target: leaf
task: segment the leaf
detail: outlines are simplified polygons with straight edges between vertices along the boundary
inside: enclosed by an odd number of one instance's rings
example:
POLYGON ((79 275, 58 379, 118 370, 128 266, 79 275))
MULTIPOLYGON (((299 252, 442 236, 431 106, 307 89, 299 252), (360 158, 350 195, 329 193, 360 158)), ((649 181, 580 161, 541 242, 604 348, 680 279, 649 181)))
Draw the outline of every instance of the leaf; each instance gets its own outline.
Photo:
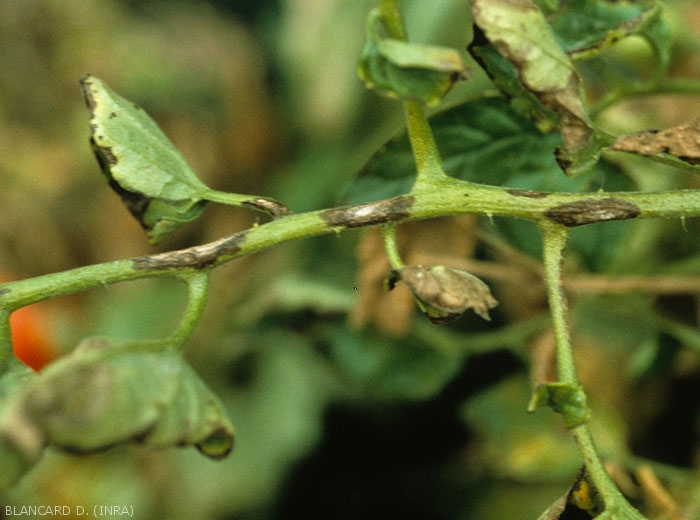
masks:
POLYGON ((575 176, 591 169, 599 159, 601 146, 608 142, 606 134, 595 129, 589 119, 582 102, 578 76, 569 57, 560 46, 552 29, 540 9, 530 0, 473 0, 472 5, 473 19, 483 32, 489 42, 493 44, 501 55, 513 64, 523 85, 537 97, 544 107, 557 113, 564 145, 558 150, 558 162, 567 175, 575 176))
POLYGON ((487 74, 496 88, 503 94, 516 111, 531 120, 544 132, 549 132, 555 129, 557 125, 557 119, 556 114, 546 109, 533 93, 525 87, 518 77, 517 71, 511 62, 504 58, 488 40, 482 30, 476 24, 473 29, 474 33, 472 42, 468 45, 468 51, 484 70, 487 74))
POLYGON ((660 39, 656 35, 661 35, 663 22, 660 16, 661 8, 657 1, 625 2, 617 2, 606 0, 574 0, 565 4, 551 19, 551 25, 563 49, 574 59, 587 59, 595 56, 608 47, 631 35, 640 34, 648 38, 655 46, 666 46, 666 38, 660 39))
POLYGON ((465 77, 466 69, 458 52, 451 48, 410 43, 386 37, 386 27, 378 9, 373 9, 368 16, 366 41, 359 62, 359 74, 366 86, 390 97, 423 101, 428 105, 436 105, 457 81, 465 77))
POLYGON ((451 380, 456 376, 462 366, 463 354, 449 349, 442 349, 426 344, 423 339, 414 335, 408 335, 401 338, 391 338, 371 330, 354 331, 345 326, 326 328, 326 339, 329 346, 329 354, 335 368, 343 374, 343 380, 358 386, 364 394, 380 400, 425 400, 435 395, 451 380))
MULTIPOLYGON (((471 101, 439 113, 429 119, 445 170, 451 177, 478 183, 524 190, 584 192, 594 191, 618 182, 620 188, 629 189, 630 185, 621 170, 605 162, 594 170, 593 175, 574 179, 563 177, 554 157, 553 150, 563 142, 557 133, 543 133, 533 123, 513 109, 503 98, 488 97, 471 101)), ((356 204, 402 195, 409 191, 415 176, 415 165, 407 136, 403 133, 390 141, 372 156, 348 189, 346 197, 349 203, 356 204)))
POLYGON ((292 213, 286 206, 272 199, 250 195, 227 193, 211 189, 203 183, 157 125, 143 109, 118 95, 97 78, 89 75, 80 82, 91 117, 91 145, 97 160, 112 189, 118 193, 125 205, 146 231, 150 242, 156 244, 186 223, 194 220, 200 216, 207 201, 237 206, 243 206, 267 213, 276 219, 292 213))
POLYGON ((472 309, 478 315, 486 320, 490 320, 488 311, 498 303, 492 295, 488 286, 481 280, 475 276, 465 271, 440 265, 425 267, 416 265, 392 270, 388 279, 388 288, 392 289, 397 281, 403 281, 410 289, 416 301, 421 309, 433 323, 440 324, 458 319, 466 310, 472 309))
MULTIPOLYGON (((21 455, 8 440, 5 436, 0 435, 0 482, 0 491, 14 484, 32 467, 38 458, 39 452, 34 457, 28 458, 21 455)), ((33 370, 13 357, 10 366, 6 368, 0 377, 0 418, 1 418, 17 393, 33 379, 38 377, 33 370)), ((23 432, 16 432, 21 439, 23 432)))
POLYGON ((137 350, 133 347, 117 347, 103 339, 93 338, 84 341, 73 354, 50 365, 13 396, 0 417, 0 446, 12 448, 17 456, 27 461, 36 460, 45 446, 52 446, 76 453, 89 453, 132 441, 155 447, 194 445, 206 456, 216 459, 225 457, 233 447, 233 429, 226 417, 222 405, 177 352, 137 350))
POLYGON ((621 151, 646 156, 661 156, 674 158, 682 162, 686 166, 700 166, 700 117, 665 130, 649 130, 621 136, 610 146, 610 150, 621 151))
POLYGON ((98 78, 89 75, 80 81, 91 116, 91 141, 94 153, 111 186, 120 196, 129 210, 146 230, 150 242, 157 243, 184 224, 195 219, 202 213, 207 194, 211 191, 199 178, 157 125, 144 110, 114 92, 98 78))
POLYGON ((562 415, 564 419, 564 423, 567 428, 572 428, 585 423, 588 419, 590 413, 588 409, 586 396, 582 388, 565 383, 557 382, 540 384, 535 391, 528 406, 528 412, 531 413, 544 406, 550 407, 556 412, 562 415))

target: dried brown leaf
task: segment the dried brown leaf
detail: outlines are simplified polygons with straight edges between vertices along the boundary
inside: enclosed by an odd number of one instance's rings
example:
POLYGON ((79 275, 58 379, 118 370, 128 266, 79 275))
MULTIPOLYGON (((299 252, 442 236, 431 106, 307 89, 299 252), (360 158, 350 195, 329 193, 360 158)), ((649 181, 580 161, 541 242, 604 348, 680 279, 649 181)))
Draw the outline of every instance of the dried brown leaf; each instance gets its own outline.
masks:
MULTIPOLYGON (((372 325, 384 333, 399 336, 406 334, 411 326, 415 310, 415 303, 409 289, 402 284, 398 285, 394 290, 387 292, 383 283, 391 268, 386 258, 381 231, 377 227, 366 231, 358 249, 359 263, 358 297, 350 316, 350 324, 358 328, 372 325)), ((473 256, 477 242, 477 221, 472 215, 403 223, 397 230, 397 240, 401 256, 407 264, 421 264, 425 265, 444 264, 467 269, 467 259, 473 256)))
POLYGON ((673 127, 662 130, 648 130, 632 134, 623 135, 616 140, 611 147, 612 150, 621 151, 647 156, 651 156, 659 154, 670 154, 687 163, 693 165, 700 165, 700 117, 673 127))

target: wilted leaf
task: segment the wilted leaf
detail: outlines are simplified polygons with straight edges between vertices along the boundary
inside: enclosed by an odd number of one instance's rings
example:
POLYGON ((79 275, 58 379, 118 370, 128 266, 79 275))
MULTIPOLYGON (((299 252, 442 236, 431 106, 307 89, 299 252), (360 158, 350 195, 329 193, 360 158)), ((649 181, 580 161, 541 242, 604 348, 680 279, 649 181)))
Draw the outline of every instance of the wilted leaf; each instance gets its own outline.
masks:
POLYGON ((514 110, 532 120, 542 132, 549 132, 556 128, 557 120, 556 114, 546 109, 531 90, 525 87, 519 78, 516 70, 512 63, 502 56, 488 40, 480 27, 474 24, 474 34, 472 42, 468 45, 468 51, 484 70, 490 78, 494 85, 506 98, 514 110))
MULTIPOLYGON (((40 454, 38 452, 31 458, 26 457, 19 453, 12 444, 7 442, 4 436, 0 435, 0 490, 5 489, 19 480, 23 474, 31 468, 40 454)), ((26 365, 13 357, 10 366, 6 367, 0 379, 0 418, 1 418, 17 393, 33 379, 37 377, 36 373, 26 365)))
POLYGON ((215 459, 226 457, 233 445, 233 430, 219 401, 177 352, 165 351, 152 352, 116 347, 101 339, 90 339, 85 341, 73 354, 50 365, 20 391, 14 394, 0 419, 0 446, 11 449, 23 460, 34 461, 46 445, 78 453, 89 453, 125 443, 136 442, 155 447, 194 445, 204 454, 215 459))
POLYGON ((492 295, 488 286, 478 278, 468 272, 440 265, 428 267, 416 265, 392 270, 388 279, 388 285, 391 290, 397 281, 402 281, 409 287, 421 309, 433 323, 444 323, 457 319, 467 310, 472 309, 478 315, 486 320, 490 320, 488 311, 498 303, 492 295))
MULTIPOLYGON (((380 228, 366 229, 358 249, 358 259, 360 263, 357 296, 350 318, 350 323, 357 328, 371 325, 391 336, 401 336, 407 334, 412 326, 415 313, 415 304, 414 299, 408 287, 398 287, 390 292, 386 291, 385 284, 386 274, 391 268, 387 259, 380 228)), ((403 223, 397 230, 397 242, 400 253, 405 262, 412 265, 448 264, 458 268, 466 267, 466 259, 473 257, 477 242, 477 220, 473 214, 403 223)))
POLYGON ((370 12, 367 22, 367 32, 366 41, 359 61, 359 75, 368 88, 376 89, 387 96, 422 101, 429 105, 436 105, 452 86, 457 81, 465 75, 466 69, 458 52, 451 48, 410 43, 386 37, 386 30, 380 11, 376 9, 370 12))
POLYGON ((587 115, 582 102, 578 76, 569 57, 560 46, 551 27, 538 7, 530 0, 476 0, 471 3, 475 22, 503 57, 513 64, 523 85, 535 94, 544 107, 557 113, 564 143, 558 152, 559 164, 568 175, 574 176, 589 170, 598 161, 602 144, 606 142, 604 133, 595 130, 587 115))
POLYGON ((582 388, 565 383, 554 382, 540 384, 536 389, 532 397, 528 407, 528 412, 532 413, 539 408, 546 406, 550 407, 556 412, 563 416, 565 427, 572 428, 586 422, 589 417, 589 411, 586 396, 582 388))
POLYGON ((665 130, 649 130, 637 133, 620 136, 609 148, 613 150, 622 151, 647 156, 670 155, 689 165, 695 166, 700 165, 700 117, 665 130))

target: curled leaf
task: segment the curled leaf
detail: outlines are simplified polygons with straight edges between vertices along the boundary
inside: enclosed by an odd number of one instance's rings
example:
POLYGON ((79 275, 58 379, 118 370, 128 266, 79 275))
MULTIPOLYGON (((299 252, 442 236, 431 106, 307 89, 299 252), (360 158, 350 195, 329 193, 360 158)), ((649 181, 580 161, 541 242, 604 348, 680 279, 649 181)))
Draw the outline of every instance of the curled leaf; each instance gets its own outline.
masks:
POLYGON ((367 23, 367 38, 359 62, 359 75, 368 88, 373 88, 390 97, 419 100, 429 105, 436 105, 457 81, 465 77, 466 69, 459 54, 456 50, 446 47, 417 44, 386 37, 386 28, 378 8, 370 12, 367 23))
POLYGON ((73 354, 50 365, 13 396, 0 417, 0 447, 24 464, 37 459, 44 447, 52 446, 72 452, 87 453, 105 449, 115 445, 136 442, 155 447, 194 445, 205 455, 217 459, 225 457, 233 447, 233 430, 219 401, 177 352, 137 350, 132 346, 125 348, 117 347, 102 339, 88 339, 73 354))
POLYGON ((690 166, 700 165, 700 117, 673 127, 662 130, 650 130, 621 136, 610 146, 611 150, 621 151, 646 156, 670 156, 690 166))
POLYGON ((208 189, 157 125, 144 110, 118 95, 100 80, 90 75, 81 80, 81 85, 91 118, 91 144, 97 160, 111 187, 118 193, 129 210, 145 229, 150 242, 157 243, 184 224, 195 219, 202 213, 208 189))
POLYGON ((569 57, 557 41, 555 34, 544 15, 532 0, 473 0, 472 5, 474 20, 487 39, 505 59, 512 63, 522 84, 533 93, 546 109, 558 114, 563 143, 557 154, 560 166, 571 177, 591 169, 599 159, 601 145, 607 143, 607 135, 594 128, 583 106, 578 76, 569 57))
POLYGON ((544 406, 547 406, 563 416, 565 427, 570 428, 578 426, 584 423, 588 420, 590 412, 587 406, 587 401, 585 393, 581 387, 559 382, 543 383, 537 387, 530 401, 527 412, 531 413, 544 406))
MULTIPOLYGON (((33 466, 40 456, 41 448, 29 457, 23 455, 16 450, 13 442, 1 435, 0 436, 0 491, 14 484, 33 466)), ((34 378, 39 376, 26 365, 15 358, 12 358, 10 366, 6 367, 0 378, 0 421, 16 394, 34 378)), ((15 432, 16 438, 23 439, 22 431, 15 432)))
POLYGON ((465 271, 440 265, 429 267, 417 265, 396 269, 391 271, 387 280, 388 288, 392 289, 399 280, 404 282, 408 286, 420 308, 432 322, 438 324, 452 321, 458 318, 468 309, 473 309, 475 313, 484 319, 490 320, 488 311, 498 303, 492 295, 488 286, 477 277, 465 271))
POLYGON ((213 190, 204 184, 158 126, 144 110, 114 92, 99 79, 89 75, 80 82, 90 114, 91 140, 92 148, 101 169, 113 190, 119 195, 125 205, 146 231, 149 241, 154 244, 159 242, 178 229, 184 224, 194 220, 200 216, 207 201, 246 207, 265 212, 276 218, 290 214, 289 209, 278 201, 249 195, 226 193, 213 190))

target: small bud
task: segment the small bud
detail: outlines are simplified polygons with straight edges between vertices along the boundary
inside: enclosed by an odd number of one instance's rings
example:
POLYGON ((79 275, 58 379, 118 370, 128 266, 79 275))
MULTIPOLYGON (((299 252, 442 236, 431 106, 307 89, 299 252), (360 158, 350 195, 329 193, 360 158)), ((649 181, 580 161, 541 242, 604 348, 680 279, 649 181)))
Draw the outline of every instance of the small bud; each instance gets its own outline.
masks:
POLYGON ((556 412, 562 414, 566 428, 572 428, 578 426, 584 423, 588 420, 590 413, 588 408, 586 395, 581 387, 561 382, 551 382, 539 385, 535 390, 528 406, 528 412, 532 413, 539 408, 546 406, 550 407, 556 412))
POLYGON ((444 323, 458 319, 467 309, 473 309, 475 313, 484 319, 490 320, 488 311, 498 304, 497 300, 493 297, 488 286, 481 280, 468 272, 440 265, 429 267, 425 267, 416 265, 393 270, 389 274, 387 281, 387 286, 390 291, 399 279, 407 284, 420 308, 434 324, 444 323))

